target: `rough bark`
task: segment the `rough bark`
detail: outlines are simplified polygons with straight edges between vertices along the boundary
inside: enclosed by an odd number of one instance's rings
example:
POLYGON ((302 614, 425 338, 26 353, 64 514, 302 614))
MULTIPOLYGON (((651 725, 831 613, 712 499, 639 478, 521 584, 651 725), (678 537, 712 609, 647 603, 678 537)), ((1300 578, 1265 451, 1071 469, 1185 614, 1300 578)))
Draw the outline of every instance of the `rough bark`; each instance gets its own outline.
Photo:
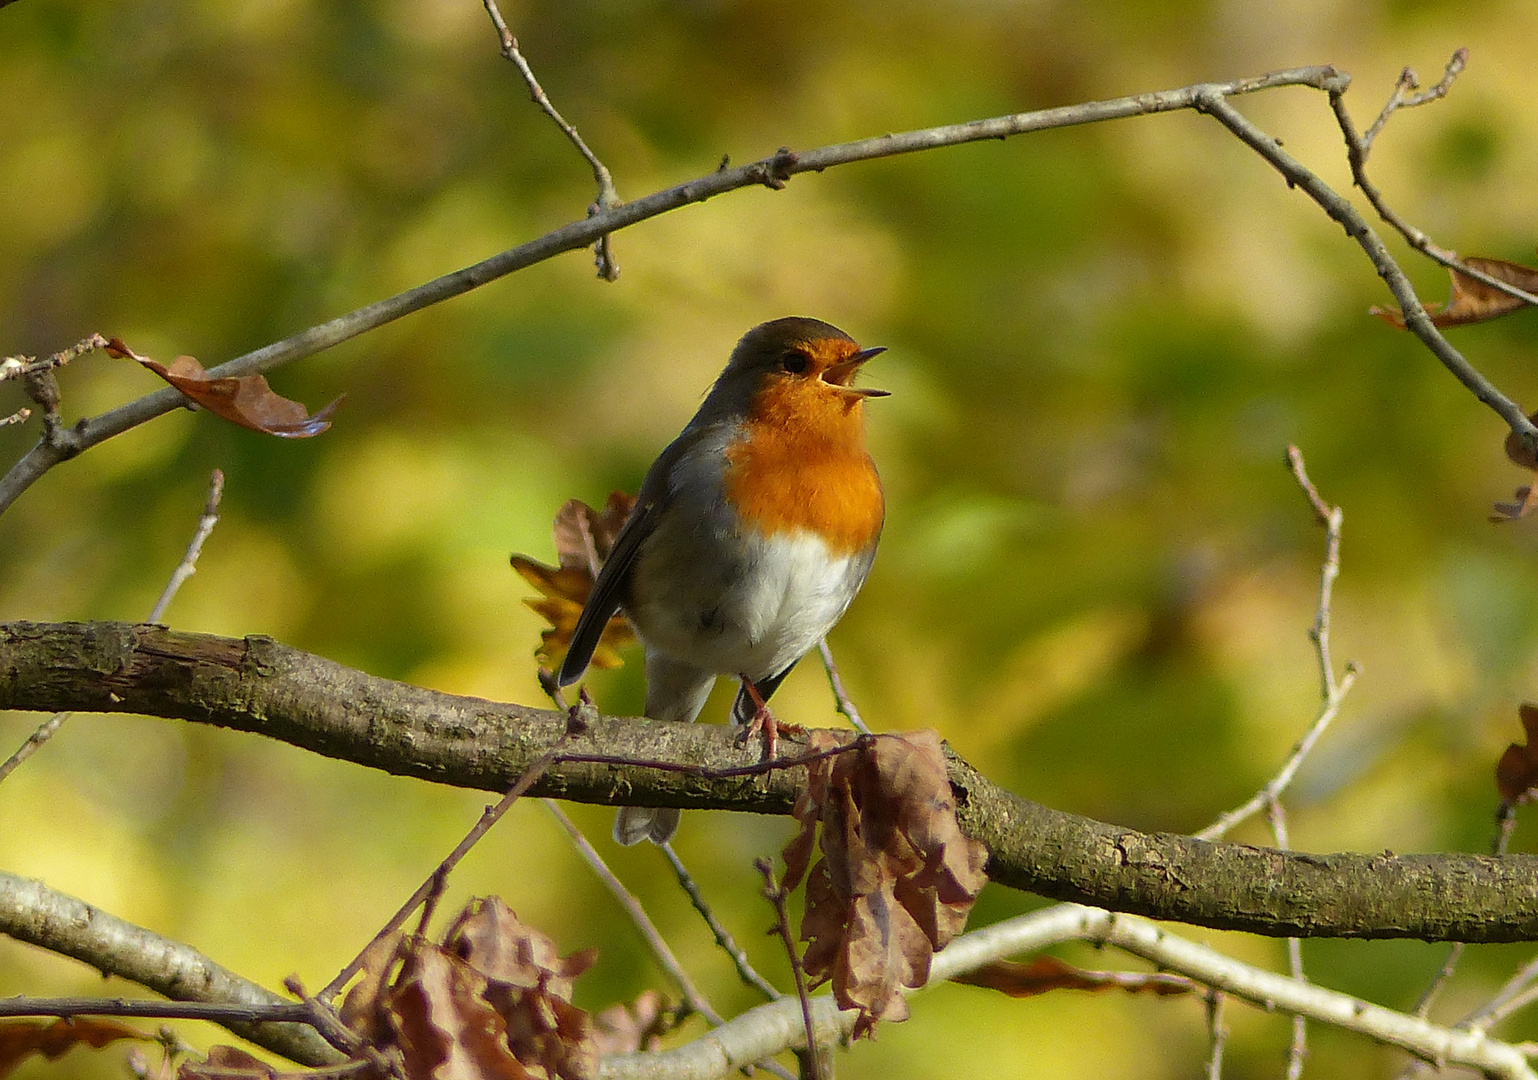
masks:
MULTIPOLYGON (((954 757, 950 770, 963 828, 990 848, 989 874, 997 882, 1043 895, 1162 919, 1273 936, 1405 937, 1482 942, 1538 939, 1538 856, 1310 854, 1143 833, 1052 810, 1008 793, 954 757)), ((262 637, 227 639, 144 624, 0 624, 0 708, 135 713, 206 723, 259 734, 388 772, 464 787, 503 792, 566 732, 565 716, 557 712, 450 695, 368 675, 262 637)), ((713 774, 758 763, 758 747, 739 745, 728 728, 594 716, 584 732, 570 736, 531 794, 579 801, 788 813, 805 774, 799 767, 736 777, 713 774)), ((798 753, 786 743, 782 758, 798 753)))

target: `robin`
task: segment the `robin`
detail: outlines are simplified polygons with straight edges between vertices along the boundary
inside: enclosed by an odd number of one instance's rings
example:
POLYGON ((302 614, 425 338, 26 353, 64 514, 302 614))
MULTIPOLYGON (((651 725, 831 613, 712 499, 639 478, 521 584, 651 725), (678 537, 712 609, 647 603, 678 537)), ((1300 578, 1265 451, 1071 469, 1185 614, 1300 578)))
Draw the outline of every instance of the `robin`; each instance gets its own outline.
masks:
MULTIPOLYGON (((861 366, 885 348, 862 349, 843 331, 813 318, 788 317, 758 325, 742 338, 695 416, 652 465, 579 618, 558 679, 563 687, 581 678, 609 618, 622 607, 645 648, 646 716, 655 720, 693 722, 720 674, 743 680, 731 717, 765 733, 769 756, 774 754, 775 723, 765 704, 791 669, 838 622, 863 584, 873 561, 884 518, 884 497, 877 472, 865 446, 863 401, 887 392, 850 385, 861 366)), ((676 808, 624 807, 619 810, 613 834, 620 844, 669 841, 680 819, 676 808)))

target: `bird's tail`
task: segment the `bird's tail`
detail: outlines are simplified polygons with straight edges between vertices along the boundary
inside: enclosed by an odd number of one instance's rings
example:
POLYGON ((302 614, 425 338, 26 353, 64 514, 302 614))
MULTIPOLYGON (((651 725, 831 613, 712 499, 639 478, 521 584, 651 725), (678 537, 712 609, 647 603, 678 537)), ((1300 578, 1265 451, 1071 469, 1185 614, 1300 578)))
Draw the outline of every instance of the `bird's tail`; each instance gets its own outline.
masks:
POLYGON ((680 821, 680 810, 676 808, 654 807, 622 807, 617 812, 613 833, 616 842, 625 846, 632 846, 645 838, 658 845, 668 842, 676 832, 680 821))

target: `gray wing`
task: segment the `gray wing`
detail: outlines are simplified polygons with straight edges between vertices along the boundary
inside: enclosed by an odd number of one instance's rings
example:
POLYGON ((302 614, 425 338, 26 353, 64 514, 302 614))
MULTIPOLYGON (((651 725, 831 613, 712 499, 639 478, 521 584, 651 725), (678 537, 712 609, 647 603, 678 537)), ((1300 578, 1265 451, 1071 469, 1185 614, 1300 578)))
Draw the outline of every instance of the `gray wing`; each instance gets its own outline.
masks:
MULTIPOLYGON (((572 642, 558 674, 558 684, 565 687, 578 680, 587 668, 608 621, 618 609, 637 553, 642 543, 652 530, 661 499, 653 497, 638 502, 616 538, 615 545, 601 569, 573 632, 572 642)), ((643 484, 643 494, 649 485, 643 484)))

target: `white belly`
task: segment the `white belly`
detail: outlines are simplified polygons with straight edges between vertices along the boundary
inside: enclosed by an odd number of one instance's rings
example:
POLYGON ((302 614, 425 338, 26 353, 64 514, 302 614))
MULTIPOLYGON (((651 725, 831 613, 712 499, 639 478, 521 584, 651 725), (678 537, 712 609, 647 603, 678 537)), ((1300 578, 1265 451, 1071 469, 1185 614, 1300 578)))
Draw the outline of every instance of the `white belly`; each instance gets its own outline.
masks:
POLYGON ((647 649, 658 649, 693 666, 719 674, 744 675, 756 681, 778 674, 810 650, 839 620, 859 588, 871 563, 868 552, 852 556, 832 556, 821 539, 811 533, 781 534, 770 537, 695 533, 687 538, 652 536, 640 555, 646 558, 653 543, 683 540, 693 557, 667 560, 668 572, 637 575, 649 588, 634 588, 626 610, 647 649))

